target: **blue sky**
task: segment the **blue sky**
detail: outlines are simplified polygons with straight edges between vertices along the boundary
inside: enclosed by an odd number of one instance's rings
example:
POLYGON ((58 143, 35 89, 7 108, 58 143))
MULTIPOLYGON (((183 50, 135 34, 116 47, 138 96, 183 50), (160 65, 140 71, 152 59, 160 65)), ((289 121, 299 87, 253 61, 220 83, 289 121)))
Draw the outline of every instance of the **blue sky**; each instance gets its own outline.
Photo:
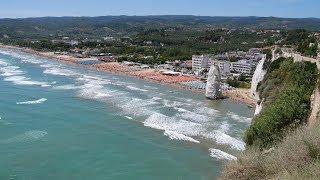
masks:
POLYGON ((47 16, 92 16, 115 15, 191 15, 214 16, 265 16, 288 17, 295 17, 299 18, 304 17, 315 17, 320 18, 320 0, 84 0, 5 0, 1 0, 0 7, 0 18, 34 17, 47 16))

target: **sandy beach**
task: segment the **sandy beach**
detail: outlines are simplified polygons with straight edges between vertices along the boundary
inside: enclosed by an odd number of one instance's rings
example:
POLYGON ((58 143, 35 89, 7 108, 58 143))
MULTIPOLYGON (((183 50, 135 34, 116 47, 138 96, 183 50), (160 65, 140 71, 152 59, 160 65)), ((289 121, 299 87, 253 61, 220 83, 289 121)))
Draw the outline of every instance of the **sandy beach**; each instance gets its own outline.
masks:
MULTIPOLYGON (((134 66, 130 66, 122 63, 114 62, 107 62, 100 64, 90 65, 88 66, 93 67, 99 70, 110 72, 112 73, 124 75, 137 78, 146 80, 178 88, 180 88, 203 93, 205 92, 205 90, 183 85, 181 82, 195 81, 199 80, 196 77, 184 75, 174 76, 163 75, 162 73, 153 69, 142 69, 134 66)), ((65 55, 60 55, 53 52, 38 51, 28 48, 24 48, 13 46, 4 45, 0 45, 0 48, 16 49, 24 52, 36 55, 53 59, 70 63, 75 63, 75 61, 83 59, 91 59, 89 58, 77 58, 65 55)), ((224 90, 223 95, 233 100, 246 104, 250 106, 255 106, 256 100, 250 96, 250 89, 234 89, 230 90, 224 90)))

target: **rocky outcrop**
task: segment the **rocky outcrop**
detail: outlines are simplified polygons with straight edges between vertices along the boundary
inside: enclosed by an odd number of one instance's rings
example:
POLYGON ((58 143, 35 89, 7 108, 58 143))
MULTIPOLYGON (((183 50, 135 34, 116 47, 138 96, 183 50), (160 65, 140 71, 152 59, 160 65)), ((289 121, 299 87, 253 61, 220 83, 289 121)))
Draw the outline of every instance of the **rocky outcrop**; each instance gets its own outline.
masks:
POLYGON ((254 115, 257 115, 262 111, 263 105, 264 100, 260 100, 262 101, 258 101, 257 105, 256 103, 255 111, 254 115))
POLYGON ((205 96, 209 99, 210 99, 214 100, 223 98, 221 88, 221 75, 218 67, 214 65, 210 68, 208 75, 208 78, 206 86, 206 91, 205 96))

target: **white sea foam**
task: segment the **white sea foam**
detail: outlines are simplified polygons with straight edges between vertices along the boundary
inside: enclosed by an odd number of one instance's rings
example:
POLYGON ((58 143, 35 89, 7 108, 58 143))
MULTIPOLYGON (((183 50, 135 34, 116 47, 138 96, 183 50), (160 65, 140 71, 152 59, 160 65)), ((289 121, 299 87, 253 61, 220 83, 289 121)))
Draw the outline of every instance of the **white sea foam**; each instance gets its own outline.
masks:
POLYGON ((222 133, 227 133, 230 129, 230 124, 228 122, 224 121, 219 127, 220 131, 224 132, 222 133))
POLYGON ((76 86, 72 84, 66 84, 68 85, 54 86, 53 89, 62 90, 70 90, 77 89, 81 89, 81 86, 76 86))
POLYGON ((219 113, 219 111, 215 110, 216 109, 206 107, 202 105, 202 106, 195 108, 194 110, 196 113, 206 115, 212 117, 217 117, 219 113))
POLYGON ((210 156, 216 158, 220 160, 235 160, 238 158, 234 156, 218 149, 215 149, 211 148, 210 150, 209 148, 210 156))
POLYGON ((242 151, 245 150, 245 143, 242 141, 233 137, 232 137, 225 133, 220 130, 213 130, 215 131, 205 133, 202 135, 206 138, 212 139, 215 140, 216 143, 220 144, 227 145, 236 150, 242 151))
POLYGON ((31 101, 17 102, 16 104, 20 105, 29 104, 40 104, 48 100, 46 98, 42 98, 37 100, 31 101))
POLYGON ((206 122, 210 120, 210 117, 203 115, 190 111, 180 108, 174 108, 179 110, 178 111, 182 113, 178 114, 177 113, 177 117, 184 119, 190 120, 194 122, 206 122))
POLYGON ((64 69, 57 67, 52 67, 45 69, 43 72, 43 73, 48 74, 56 75, 67 76, 72 76, 77 75, 77 73, 73 71, 68 69, 64 69))
POLYGON ((8 66, 9 64, 2 59, 0 59, 0 66, 8 66))
POLYGON ((18 53, 13 50, 1 50, 0 53, 6 55, 16 58, 21 59, 22 62, 26 62, 35 64, 39 64, 43 63, 43 61, 39 59, 41 58, 30 54, 18 53))
POLYGON ((13 82, 14 84, 19 85, 35 85, 43 87, 47 87, 52 86, 49 83, 45 82, 35 81, 31 81, 31 79, 23 76, 10 76, 3 79, 6 81, 13 82))
POLYGON ((16 143, 29 142, 36 141, 41 139, 48 134, 47 131, 32 130, 16 136, 12 138, 10 138, 6 140, 0 141, 0 143, 16 143))
POLYGON ((24 74, 24 72, 18 69, 20 68, 17 66, 8 66, 6 67, 2 67, 0 68, 1 76, 11 76, 24 74))
POLYGON ((163 99, 163 102, 165 106, 170 107, 174 107, 181 106, 185 105, 185 103, 176 101, 172 101, 167 99, 163 99))
POLYGON ((181 139, 190 141, 194 142, 197 141, 190 137, 188 136, 198 136, 202 129, 203 128, 201 124, 196 123, 183 120, 178 120, 172 117, 169 117, 159 113, 155 113, 150 116, 143 122, 146 127, 150 127, 156 129, 163 130, 165 131, 165 135, 172 136, 169 138, 174 139, 181 139))
POLYGON ((152 97, 152 100, 158 101, 156 100, 161 100, 163 98, 157 97, 152 97))
POLYGON ((188 112, 188 110, 182 108, 176 107, 173 108, 180 112, 188 112))
POLYGON ((83 85, 81 90, 78 92, 79 96, 83 98, 97 100, 101 100, 103 101, 104 99, 112 96, 112 94, 103 88, 103 86, 96 84, 86 84, 84 85, 83 85))
POLYGON ((54 65, 50 64, 41 64, 40 67, 47 68, 51 68, 56 67, 54 65))
POLYGON ((165 130, 164 135, 167 136, 172 140, 177 140, 188 141, 196 143, 200 143, 199 141, 192 138, 176 132, 168 130, 165 130))
POLYGON ((250 123, 252 118, 244 117, 236 114, 232 112, 228 112, 227 115, 229 116, 234 120, 238 121, 239 122, 250 123))
POLYGON ((133 118, 129 116, 123 116, 126 117, 128 119, 132 120, 133 118))
POLYGON ((157 90, 159 88, 155 87, 144 85, 144 87, 148 89, 157 90))
POLYGON ((78 81, 82 81, 86 83, 101 85, 105 85, 110 84, 110 80, 108 80, 98 77, 86 75, 82 75, 84 76, 77 78, 78 81))
MULTIPOLYGON (((124 111, 127 113, 134 114, 132 115, 139 116, 150 115, 156 112, 150 107, 159 103, 151 99, 145 100, 137 98, 128 98, 130 99, 126 100, 122 103, 118 103, 117 106, 118 106, 124 111)), ((116 101, 115 103, 117 103, 116 101)))
POLYGON ((127 86, 127 88, 131 90, 138 91, 147 92, 148 90, 143 89, 132 86, 127 86))
POLYGON ((38 59, 35 59, 35 57, 32 58, 24 57, 22 58, 22 62, 25 62, 35 64, 41 64, 44 62, 38 59))
POLYGON ((5 50, 1 49, 0 52, 0 54, 7 55, 11 55, 12 53, 12 51, 8 49, 9 50, 5 50))

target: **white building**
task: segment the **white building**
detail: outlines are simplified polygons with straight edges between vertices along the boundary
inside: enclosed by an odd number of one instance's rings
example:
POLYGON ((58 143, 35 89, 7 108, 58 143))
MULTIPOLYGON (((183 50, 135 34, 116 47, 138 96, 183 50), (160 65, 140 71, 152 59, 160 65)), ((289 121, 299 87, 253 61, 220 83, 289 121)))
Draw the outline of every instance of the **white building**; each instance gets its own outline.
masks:
POLYGON ((209 56, 207 55, 193 55, 192 58, 192 69, 196 74, 200 72, 202 69, 207 68, 208 64, 209 56))
POLYGON ((252 74, 255 68, 255 65, 252 60, 248 60, 244 59, 245 60, 240 60, 236 62, 232 62, 231 65, 231 70, 239 73, 245 73, 252 74))
POLYGON ((208 62, 208 68, 209 68, 213 65, 215 65, 219 67, 220 72, 222 76, 226 76, 230 75, 231 69, 231 63, 228 61, 211 60, 210 60, 208 62))

